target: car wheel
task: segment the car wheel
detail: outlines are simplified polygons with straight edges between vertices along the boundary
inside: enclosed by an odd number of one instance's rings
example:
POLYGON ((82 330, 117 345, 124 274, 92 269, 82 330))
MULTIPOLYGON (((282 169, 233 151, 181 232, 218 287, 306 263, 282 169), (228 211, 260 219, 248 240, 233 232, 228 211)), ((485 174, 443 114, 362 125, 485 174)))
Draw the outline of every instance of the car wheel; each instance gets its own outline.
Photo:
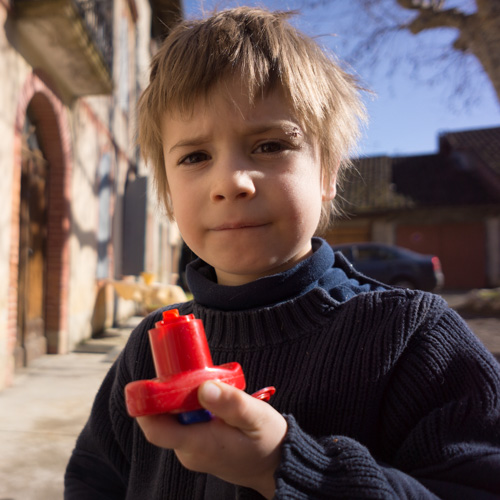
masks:
POLYGON ((416 288, 415 284, 411 281, 406 279, 398 279, 393 282, 392 285, 396 287, 408 289, 414 289, 416 288))

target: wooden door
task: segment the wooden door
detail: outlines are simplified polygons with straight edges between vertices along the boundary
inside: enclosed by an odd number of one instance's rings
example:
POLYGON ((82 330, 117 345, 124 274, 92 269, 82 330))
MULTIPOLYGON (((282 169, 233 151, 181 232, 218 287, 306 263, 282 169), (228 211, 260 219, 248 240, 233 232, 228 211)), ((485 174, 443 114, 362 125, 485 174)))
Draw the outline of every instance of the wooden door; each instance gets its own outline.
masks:
POLYGON ((19 220, 19 252, 17 318, 17 334, 15 354, 15 361, 16 367, 27 365, 33 359, 46 353, 47 346, 45 334, 45 286, 47 217, 47 163, 39 149, 35 148, 26 141, 23 148, 21 174, 20 215, 19 220))

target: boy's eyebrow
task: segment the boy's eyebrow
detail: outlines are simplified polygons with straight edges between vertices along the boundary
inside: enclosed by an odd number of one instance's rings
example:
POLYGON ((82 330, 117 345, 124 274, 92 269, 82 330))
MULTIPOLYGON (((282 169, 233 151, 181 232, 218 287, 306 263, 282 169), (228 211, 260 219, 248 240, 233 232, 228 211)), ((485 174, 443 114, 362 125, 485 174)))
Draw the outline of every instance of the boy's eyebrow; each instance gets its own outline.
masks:
MULTIPOLYGON (((301 128, 296 122, 289 120, 279 120, 274 122, 258 123, 249 125, 245 132, 248 135, 256 135, 268 132, 274 130, 280 130, 284 131, 286 135, 292 138, 298 137, 303 135, 303 132, 301 128)), ((195 147, 210 141, 209 134, 199 134, 179 141, 171 147, 167 152, 170 153, 176 149, 186 147, 195 147)))
POLYGON ((178 141, 178 142, 171 147, 168 151, 168 153, 170 153, 176 149, 186 147, 191 147, 200 145, 207 142, 208 140, 208 135, 201 135, 197 136, 194 136, 187 139, 178 141))
POLYGON ((274 122, 260 124, 250 125, 248 129, 251 134, 258 134, 268 132, 272 130, 280 129, 288 135, 296 137, 296 136, 303 135, 303 132, 301 128, 296 122, 289 120, 279 120, 274 122))

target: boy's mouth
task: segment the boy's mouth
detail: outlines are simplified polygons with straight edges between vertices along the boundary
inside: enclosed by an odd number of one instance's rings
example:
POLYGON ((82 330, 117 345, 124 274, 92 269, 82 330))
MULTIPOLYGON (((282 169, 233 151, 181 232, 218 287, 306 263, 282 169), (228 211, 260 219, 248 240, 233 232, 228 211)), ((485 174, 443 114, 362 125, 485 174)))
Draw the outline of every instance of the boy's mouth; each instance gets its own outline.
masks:
POLYGON ((249 229, 262 227, 268 224, 263 223, 242 222, 235 223, 225 223, 220 225, 213 228, 213 231, 223 231, 243 229, 249 229))

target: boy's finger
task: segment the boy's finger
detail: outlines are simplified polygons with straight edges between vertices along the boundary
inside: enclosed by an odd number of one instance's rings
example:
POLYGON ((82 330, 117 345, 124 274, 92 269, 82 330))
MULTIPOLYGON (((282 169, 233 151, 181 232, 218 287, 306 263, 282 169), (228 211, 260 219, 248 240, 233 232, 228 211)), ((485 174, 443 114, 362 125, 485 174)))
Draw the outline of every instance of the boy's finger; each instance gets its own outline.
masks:
POLYGON ((174 415, 167 414, 160 414, 158 415, 154 415, 138 417, 136 419, 146 438, 149 442, 158 446, 171 449, 177 448, 182 442, 184 438, 183 433, 183 427, 178 422, 174 415))

